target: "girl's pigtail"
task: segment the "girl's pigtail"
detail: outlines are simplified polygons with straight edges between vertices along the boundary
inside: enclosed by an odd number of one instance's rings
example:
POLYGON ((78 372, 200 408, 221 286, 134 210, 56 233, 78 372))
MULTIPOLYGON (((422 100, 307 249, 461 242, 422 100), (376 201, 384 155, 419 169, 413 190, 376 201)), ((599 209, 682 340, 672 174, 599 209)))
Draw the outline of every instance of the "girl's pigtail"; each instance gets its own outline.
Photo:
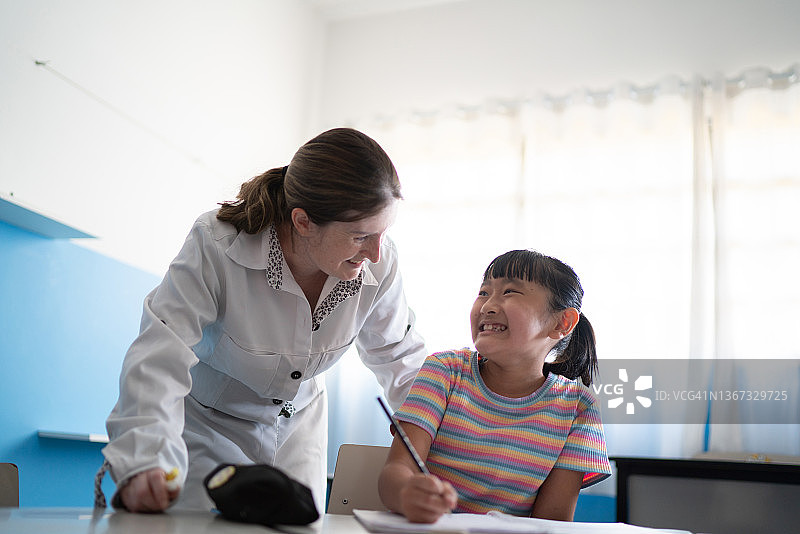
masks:
POLYGON ((554 362, 545 365, 547 370, 571 379, 581 378, 582 382, 587 386, 591 384, 593 379, 598 375, 598 365, 594 331, 588 319, 581 313, 577 324, 567 340, 567 345, 560 353, 554 362))

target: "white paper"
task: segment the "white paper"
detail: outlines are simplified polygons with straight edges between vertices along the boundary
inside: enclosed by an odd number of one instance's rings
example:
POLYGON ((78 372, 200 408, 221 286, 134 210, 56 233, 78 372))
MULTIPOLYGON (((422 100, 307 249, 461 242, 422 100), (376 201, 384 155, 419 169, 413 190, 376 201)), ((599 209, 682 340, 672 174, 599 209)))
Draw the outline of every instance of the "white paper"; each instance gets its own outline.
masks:
POLYGON ((570 522, 518 517, 494 512, 487 514, 446 514, 434 523, 428 524, 410 522, 401 515, 388 512, 361 510, 353 510, 354 515, 367 530, 374 533, 401 534, 425 534, 429 533, 448 534, 599 534, 692 534, 687 531, 649 528, 620 523, 602 523, 570 522))

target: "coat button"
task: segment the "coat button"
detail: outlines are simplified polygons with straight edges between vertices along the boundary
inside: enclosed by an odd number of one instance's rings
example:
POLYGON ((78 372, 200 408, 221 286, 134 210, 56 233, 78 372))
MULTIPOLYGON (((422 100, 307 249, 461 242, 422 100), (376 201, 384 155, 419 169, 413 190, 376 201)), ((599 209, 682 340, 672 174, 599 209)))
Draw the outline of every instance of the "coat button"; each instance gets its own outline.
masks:
POLYGON ((296 380, 302 377, 302 373, 299 371, 295 371, 290 374, 291 378, 296 380))
POLYGON ((282 404, 284 402, 280 399, 272 399, 273 404, 278 405, 282 404))

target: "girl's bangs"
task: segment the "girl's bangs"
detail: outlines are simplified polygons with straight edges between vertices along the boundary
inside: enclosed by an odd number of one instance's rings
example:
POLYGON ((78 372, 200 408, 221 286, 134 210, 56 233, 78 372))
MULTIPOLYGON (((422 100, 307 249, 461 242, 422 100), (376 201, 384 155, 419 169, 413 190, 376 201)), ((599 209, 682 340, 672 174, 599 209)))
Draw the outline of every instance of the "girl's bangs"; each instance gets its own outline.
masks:
POLYGON ((543 283, 545 277, 545 273, 540 260, 543 256, 535 251, 525 250, 518 250, 509 252, 498 257, 487 267, 483 279, 484 281, 491 278, 504 278, 525 280, 531 282, 543 283))

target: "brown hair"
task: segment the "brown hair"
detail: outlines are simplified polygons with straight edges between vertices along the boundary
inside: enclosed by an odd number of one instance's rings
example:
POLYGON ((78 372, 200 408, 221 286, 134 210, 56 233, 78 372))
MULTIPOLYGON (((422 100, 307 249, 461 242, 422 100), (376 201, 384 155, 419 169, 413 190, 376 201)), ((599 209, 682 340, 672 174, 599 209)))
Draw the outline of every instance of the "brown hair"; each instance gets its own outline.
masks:
POLYGON ((393 199, 401 199, 400 184, 395 167, 386 153, 373 139, 355 129, 337 128, 325 132, 312 139, 299 148, 287 167, 272 169, 242 184, 237 200, 222 203, 217 215, 218 219, 233 224, 237 230, 255 234, 272 224, 277 227, 289 221, 291 212, 295 207, 304 209, 313 223, 321 225, 334 221, 356 221, 377 213, 393 199))

